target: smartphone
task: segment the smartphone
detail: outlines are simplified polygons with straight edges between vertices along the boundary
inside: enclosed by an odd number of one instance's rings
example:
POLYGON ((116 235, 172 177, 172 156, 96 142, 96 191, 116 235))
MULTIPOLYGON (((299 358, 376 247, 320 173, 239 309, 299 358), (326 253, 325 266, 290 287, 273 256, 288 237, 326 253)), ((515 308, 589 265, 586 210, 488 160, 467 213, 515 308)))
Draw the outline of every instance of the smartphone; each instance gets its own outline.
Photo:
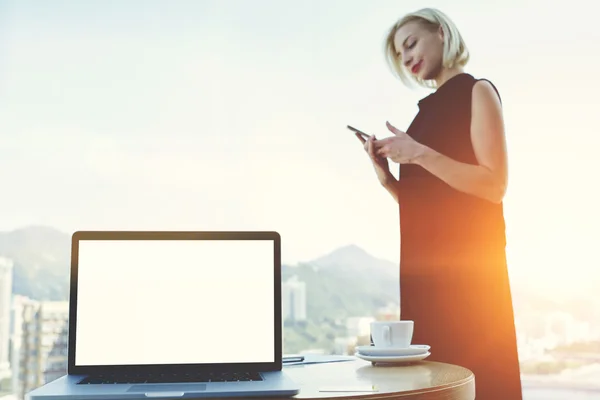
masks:
POLYGON ((284 363, 288 363, 301 362, 305 360, 305 358, 303 355, 299 355, 293 354, 294 355, 289 355, 282 357, 282 362, 284 363))
POLYGON ((367 139, 368 140, 371 136, 349 125, 347 125, 347 128, 355 133, 355 134, 359 140, 364 143, 367 139))

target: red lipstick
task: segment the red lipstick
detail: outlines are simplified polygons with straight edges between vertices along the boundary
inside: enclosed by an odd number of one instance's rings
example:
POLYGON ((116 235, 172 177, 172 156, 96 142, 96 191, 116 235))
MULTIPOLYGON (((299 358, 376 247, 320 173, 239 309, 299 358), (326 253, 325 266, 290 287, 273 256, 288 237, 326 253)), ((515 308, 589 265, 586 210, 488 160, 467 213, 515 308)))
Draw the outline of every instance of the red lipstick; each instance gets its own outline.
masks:
POLYGON ((413 74, 417 74, 420 69, 422 64, 422 60, 413 66, 411 70, 413 74))

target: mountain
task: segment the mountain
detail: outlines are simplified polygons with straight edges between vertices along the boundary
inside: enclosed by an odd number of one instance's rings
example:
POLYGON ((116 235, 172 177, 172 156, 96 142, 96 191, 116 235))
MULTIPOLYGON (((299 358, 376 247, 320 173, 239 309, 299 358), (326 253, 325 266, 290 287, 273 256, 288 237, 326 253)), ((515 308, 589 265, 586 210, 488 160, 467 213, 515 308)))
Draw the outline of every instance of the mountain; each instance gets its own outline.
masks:
POLYGON ((356 245, 351 245, 339 248, 328 254, 315 260, 305 262, 293 267, 287 266, 282 266, 282 277, 283 281, 295 276, 306 285, 307 315, 316 321, 334 320, 351 316, 371 316, 380 308, 399 301, 399 283, 398 270, 391 262, 379 259, 374 257, 356 245))
MULTIPOLYGON (((331 348, 335 338, 346 335, 345 318, 352 316, 372 316, 381 308, 393 303, 398 304, 398 270, 393 263, 375 258, 357 246, 352 245, 340 248, 321 258, 294 266, 282 265, 282 281, 295 276, 306 285, 307 314, 309 319, 299 326, 286 327, 286 349, 292 352, 311 347, 324 348, 331 348)), ((13 282, 13 292, 38 300, 68 300, 69 289, 70 243, 70 235, 49 227, 32 226, 8 232, 0 232, 0 256, 12 259, 14 263, 13 282)))
POLYGON ((36 300, 68 300, 69 287, 68 289, 70 258, 70 236, 51 227, 39 226, 31 226, 7 232, 0 232, 0 256, 13 260, 13 293, 27 296, 36 300))
POLYGON ((374 317, 379 310, 393 304, 397 307, 399 302, 399 283, 398 270, 393 263, 375 258, 359 247, 354 245, 339 248, 320 258, 293 266, 282 266, 282 282, 294 277, 305 284, 307 321, 286 324, 284 336, 284 350, 290 354, 310 349, 322 349, 329 353, 334 350, 335 338, 347 336, 346 318, 351 317, 374 317))
POLYGON ((353 296, 376 299, 387 302, 399 303, 399 265, 390 261, 375 257, 356 245, 351 245, 341 247, 324 256, 308 262, 324 275, 330 275, 352 287, 353 296))
POLYGON ((312 265, 322 268, 342 268, 347 271, 364 271, 366 270, 387 275, 393 278, 398 277, 399 273, 399 269, 398 264, 387 260, 376 258, 355 244, 351 244, 337 249, 326 255, 309 262, 312 265))
MULTIPOLYGON (((324 256, 293 268, 282 266, 284 279, 296 274, 307 284, 308 306, 317 315, 332 317, 341 311, 343 314, 362 315, 390 302, 397 302, 398 294, 398 268, 394 263, 374 257, 356 245, 352 245, 339 248, 324 256), (335 308, 323 307, 323 304, 337 304, 335 308)), ((7 232, 0 232, 0 255, 14 261, 13 280, 13 292, 39 300, 68 300, 71 236, 52 227, 40 226, 30 226, 7 232)))

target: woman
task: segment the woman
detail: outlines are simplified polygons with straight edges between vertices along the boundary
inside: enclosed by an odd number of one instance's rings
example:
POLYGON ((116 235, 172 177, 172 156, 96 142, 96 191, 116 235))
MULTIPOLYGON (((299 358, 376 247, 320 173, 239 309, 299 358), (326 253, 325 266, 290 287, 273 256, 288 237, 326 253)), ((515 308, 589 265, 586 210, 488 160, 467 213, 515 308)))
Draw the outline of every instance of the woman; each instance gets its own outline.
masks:
POLYGON ((369 154, 380 182, 399 204, 401 236, 400 272, 401 292, 401 319, 415 321, 413 343, 430 345, 432 354, 429 359, 464 366, 475 374, 476 400, 507 400, 522 399, 513 310, 505 254, 505 230, 502 201, 507 187, 507 158, 500 97, 494 86, 487 80, 477 79, 462 70, 470 56, 458 29, 447 16, 435 9, 423 9, 403 17, 390 30, 386 42, 387 58, 394 72, 407 84, 411 79, 422 86, 436 88, 435 92, 420 101, 418 113, 406 132, 386 123, 393 136, 378 140, 372 137, 365 142, 365 149, 369 154), (401 164, 399 179, 395 179, 388 169, 388 159, 401 164))

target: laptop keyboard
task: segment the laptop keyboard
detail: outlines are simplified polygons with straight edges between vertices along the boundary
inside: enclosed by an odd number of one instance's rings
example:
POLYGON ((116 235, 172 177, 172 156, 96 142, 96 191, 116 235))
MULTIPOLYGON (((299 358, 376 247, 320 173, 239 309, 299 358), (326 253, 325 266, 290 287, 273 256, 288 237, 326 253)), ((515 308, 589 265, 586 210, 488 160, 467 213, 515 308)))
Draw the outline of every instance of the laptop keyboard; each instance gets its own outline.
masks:
POLYGON ((152 383, 185 383, 229 382, 250 381, 261 381, 263 380, 259 373, 253 372, 199 372, 197 373, 167 374, 165 373, 151 374, 99 375, 89 376, 77 383, 80 384, 129 384, 152 383))

